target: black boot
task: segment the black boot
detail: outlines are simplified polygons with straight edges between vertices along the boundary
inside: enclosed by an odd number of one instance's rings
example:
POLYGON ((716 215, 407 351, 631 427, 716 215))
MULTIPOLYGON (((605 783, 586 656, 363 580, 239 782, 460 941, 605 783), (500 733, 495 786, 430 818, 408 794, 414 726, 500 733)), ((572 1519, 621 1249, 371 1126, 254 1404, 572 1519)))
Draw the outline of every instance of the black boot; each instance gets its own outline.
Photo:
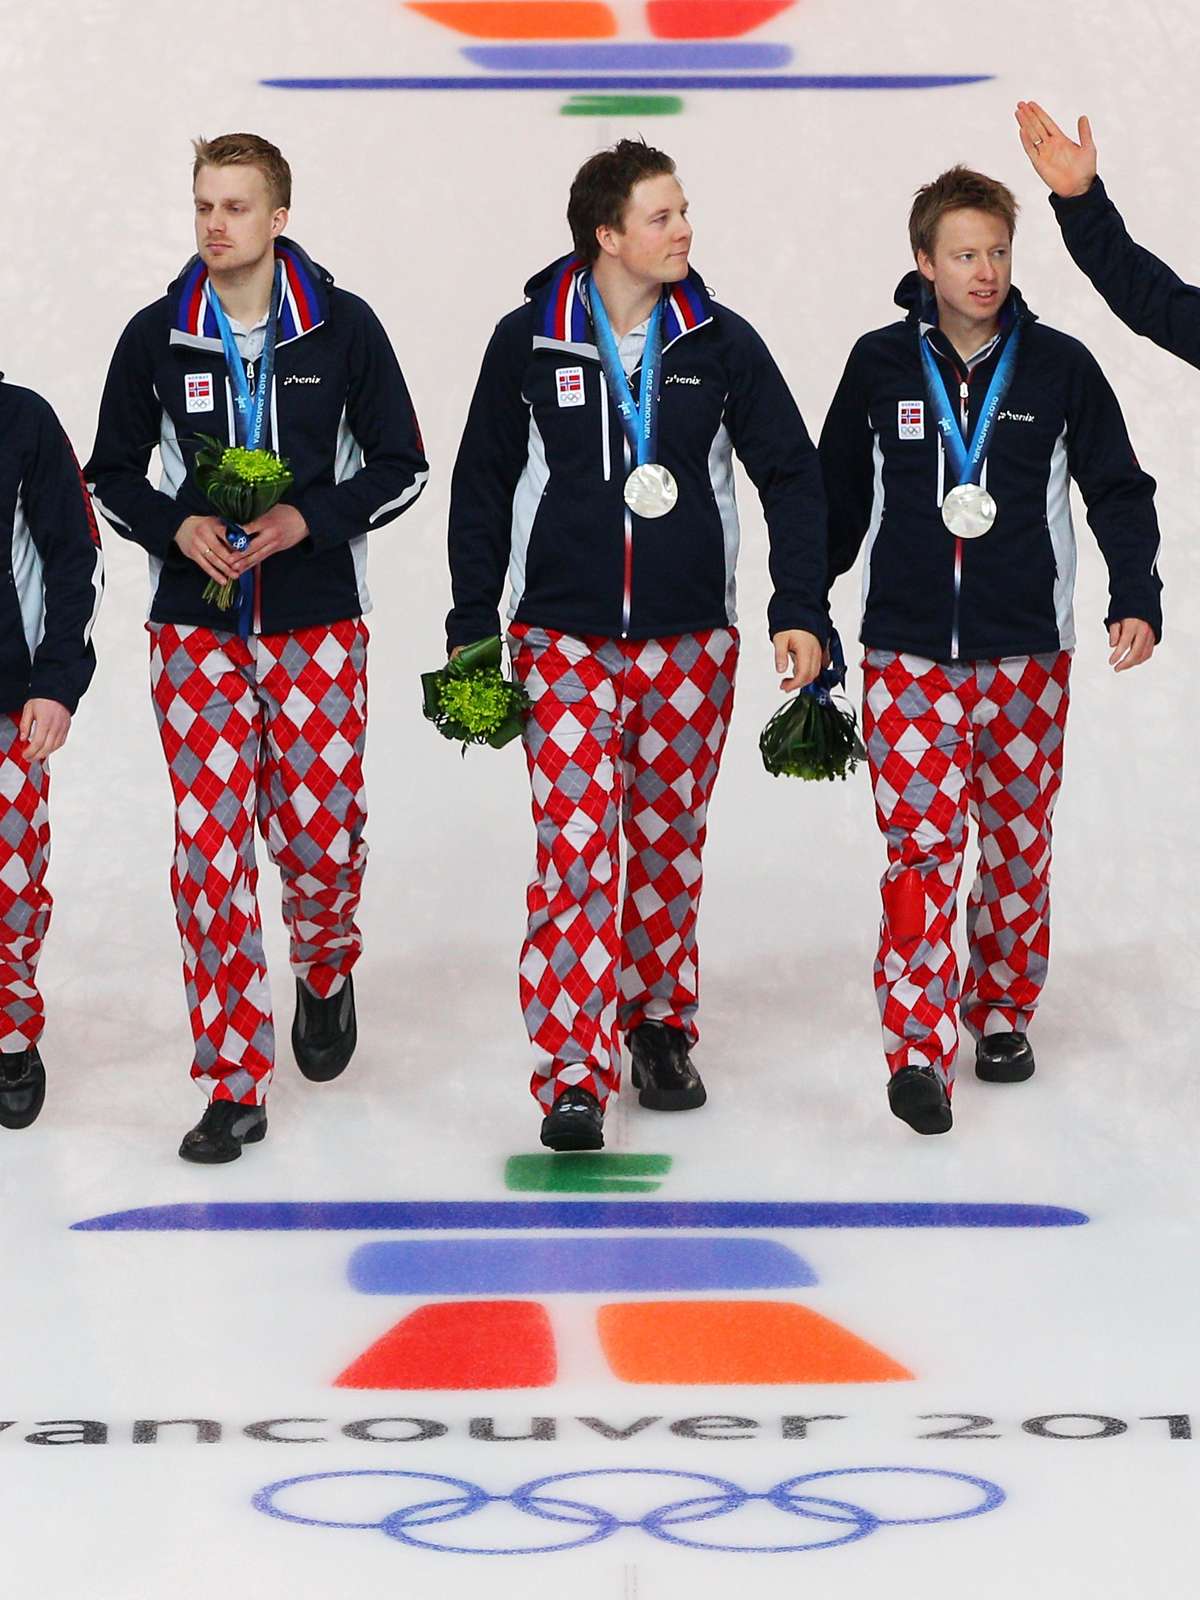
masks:
POLYGON ((938 1134, 951 1130, 953 1120, 949 1097, 942 1079, 933 1067, 911 1065, 900 1070, 891 1077, 888 1086, 889 1105, 894 1115, 905 1122, 918 1134, 938 1134))
POLYGON ((183 1159, 199 1164, 217 1164, 239 1159, 243 1145, 261 1141, 267 1133, 267 1116, 264 1106, 244 1106, 228 1100, 211 1102, 198 1124, 185 1135, 178 1152, 183 1159))
POLYGON ((296 978, 296 1008, 292 1031, 292 1047, 301 1073, 311 1081, 324 1082, 332 1080, 342 1073, 350 1061, 357 1043, 357 1028, 352 975, 348 975, 341 989, 326 1000, 314 995, 300 979, 296 978))
POLYGON ((32 1045, 24 1051, 0 1053, 0 1125, 12 1129, 22 1129, 31 1125, 40 1113, 45 1100, 45 1072, 37 1047, 32 1045))
POLYGON ((1007 1083, 1023 1081, 1032 1076, 1035 1070, 1034 1054, 1025 1035, 1017 1032, 1002 1032, 980 1039, 976 1045, 976 1076, 986 1081, 1007 1083))
POLYGON ((627 1037, 632 1059, 632 1082, 639 1091, 639 1102, 643 1107, 665 1111, 675 1111, 700 1107, 706 1102, 706 1090, 689 1057, 690 1043, 683 1030, 648 1020, 632 1030, 627 1037))
POLYGON ((560 1094, 549 1113, 543 1119, 540 1136, 542 1144, 557 1152, 598 1150, 603 1148, 603 1111, 596 1097, 586 1090, 576 1087, 569 1087, 560 1094))

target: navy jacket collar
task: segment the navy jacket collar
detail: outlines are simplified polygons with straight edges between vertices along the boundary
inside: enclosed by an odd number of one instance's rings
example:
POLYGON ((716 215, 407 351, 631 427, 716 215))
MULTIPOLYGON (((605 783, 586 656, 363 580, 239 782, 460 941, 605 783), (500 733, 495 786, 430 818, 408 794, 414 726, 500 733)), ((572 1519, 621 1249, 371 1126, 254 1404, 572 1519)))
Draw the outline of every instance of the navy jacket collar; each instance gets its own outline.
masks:
MULTIPOLYGON (((275 255, 284 267, 284 295, 278 339, 280 345, 301 337, 319 327, 326 319, 328 312, 328 292, 333 283, 332 275, 312 261, 301 246, 281 235, 275 245, 275 255)), ((200 257, 195 254, 167 290, 171 319, 171 343, 221 348, 220 336, 208 293, 208 271, 200 257)))
MULTIPOLYGON (((583 259, 573 254, 556 261, 531 278, 525 287, 525 294, 534 306, 535 336, 555 342, 574 345, 591 345, 593 338, 589 313, 580 288, 581 280, 588 271, 583 259)), ((679 338, 714 320, 716 308, 699 274, 692 269, 685 280, 670 287, 665 310, 663 333, 664 348, 679 338)))

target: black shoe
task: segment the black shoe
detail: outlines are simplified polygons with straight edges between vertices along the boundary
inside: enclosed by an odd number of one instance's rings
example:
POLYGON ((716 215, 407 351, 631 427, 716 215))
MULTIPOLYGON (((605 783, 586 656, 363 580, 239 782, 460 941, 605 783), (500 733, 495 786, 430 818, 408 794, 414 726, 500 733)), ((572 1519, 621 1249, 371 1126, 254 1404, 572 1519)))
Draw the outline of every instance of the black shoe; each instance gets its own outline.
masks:
POLYGON ((542 1144, 557 1152, 598 1150, 603 1148, 603 1111, 597 1099, 589 1091, 569 1086, 556 1100, 551 1110, 543 1119, 540 1136, 542 1144))
POLYGON ((352 975, 348 975, 341 989, 331 997, 323 999, 313 994, 300 978, 296 978, 296 1008, 291 1037, 294 1054, 301 1073, 310 1081, 325 1082, 334 1079, 344 1071, 354 1052, 357 1041, 357 1028, 352 975))
POLYGON ((1035 1070, 1034 1054, 1025 1035, 1017 1032, 1002 1032, 980 1039, 976 1045, 976 1076, 986 1081, 1007 1083, 1023 1081, 1032 1076, 1035 1070))
POLYGON ((45 1099, 45 1072, 37 1047, 32 1045, 24 1051, 0 1053, 0 1125, 12 1129, 23 1129, 32 1124, 40 1113, 45 1099))
POLYGON ((675 1111, 700 1107, 706 1102, 706 1090, 689 1057, 690 1043, 683 1030, 657 1022, 647 1021, 633 1029, 627 1036, 632 1059, 632 1082, 639 1091, 639 1102, 643 1107, 665 1111, 675 1111))
POLYGON ((901 1069, 891 1077, 888 1086, 889 1105, 894 1115, 904 1121, 918 1134, 936 1134, 950 1131, 953 1121, 950 1100, 940 1076, 933 1067, 911 1065, 901 1069))
POLYGON ((228 1100, 211 1102, 198 1124, 185 1135, 178 1152, 183 1159, 200 1164, 217 1164, 233 1161, 240 1157, 242 1145, 261 1141, 267 1133, 267 1116, 264 1106, 244 1106, 228 1100))

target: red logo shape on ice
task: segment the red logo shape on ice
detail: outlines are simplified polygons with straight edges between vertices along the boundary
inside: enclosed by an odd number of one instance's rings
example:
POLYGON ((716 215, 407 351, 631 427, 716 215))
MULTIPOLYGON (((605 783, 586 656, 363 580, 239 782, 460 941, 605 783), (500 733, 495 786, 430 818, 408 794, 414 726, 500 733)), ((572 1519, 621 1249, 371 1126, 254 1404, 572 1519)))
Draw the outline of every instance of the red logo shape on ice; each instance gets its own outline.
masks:
MULTIPOLYGON (((615 38, 620 31, 614 7, 591 0, 409 0, 409 8, 455 31, 475 38, 517 40, 570 40, 615 38)), ((678 40, 735 38, 752 31, 793 6, 796 0, 650 0, 645 9, 651 33, 657 38, 678 40)))

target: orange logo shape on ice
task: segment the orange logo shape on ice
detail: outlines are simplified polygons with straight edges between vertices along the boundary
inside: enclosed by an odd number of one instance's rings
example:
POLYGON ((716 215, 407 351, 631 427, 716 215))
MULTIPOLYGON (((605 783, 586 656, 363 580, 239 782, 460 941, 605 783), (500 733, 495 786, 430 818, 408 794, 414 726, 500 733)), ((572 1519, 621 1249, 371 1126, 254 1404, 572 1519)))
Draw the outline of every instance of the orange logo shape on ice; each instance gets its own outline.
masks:
POLYGON ((614 1374, 625 1382, 652 1384, 833 1384, 911 1380, 912 1372, 838 1324, 801 1305, 775 1301, 705 1301, 635 1302, 602 1306, 598 1316, 601 1344, 614 1374))

